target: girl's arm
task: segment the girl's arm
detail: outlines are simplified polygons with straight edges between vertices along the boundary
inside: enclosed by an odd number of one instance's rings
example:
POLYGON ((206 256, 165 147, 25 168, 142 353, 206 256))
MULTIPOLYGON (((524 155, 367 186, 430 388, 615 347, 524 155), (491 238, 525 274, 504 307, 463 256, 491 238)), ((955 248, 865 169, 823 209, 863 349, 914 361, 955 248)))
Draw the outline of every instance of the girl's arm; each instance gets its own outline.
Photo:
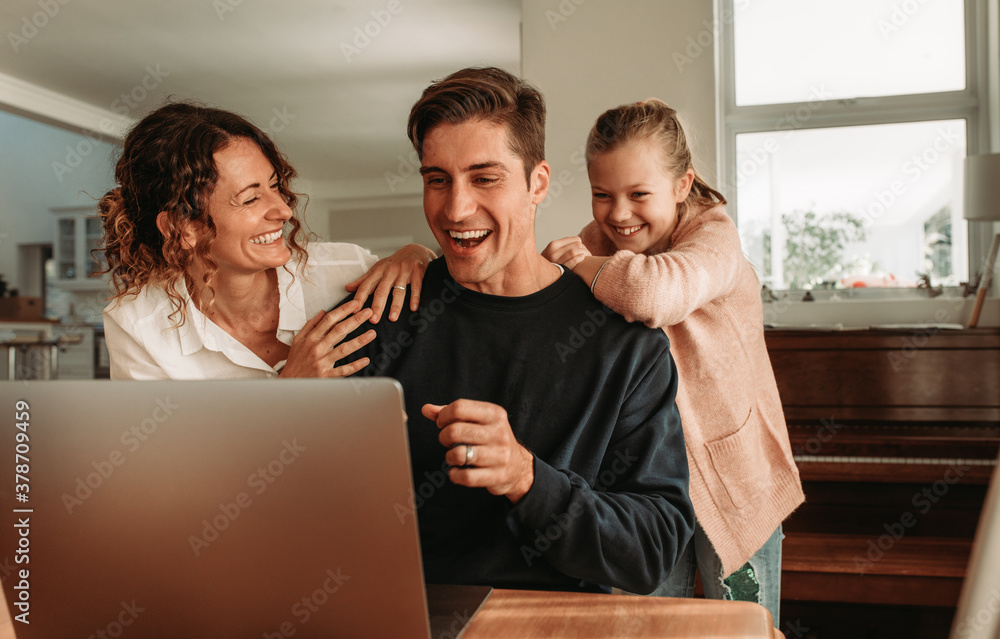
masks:
POLYGON ((405 293, 404 289, 394 289, 395 286, 410 287, 410 310, 415 312, 418 308, 423 277, 428 265, 436 256, 432 250, 418 244, 407 244, 392 255, 376 262, 366 274, 346 285, 346 291, 356 291, 355 299, 363 304, 369 295, 373 295, 371 323, 378 322, 391 294, 392 299, 388 317, 392 322, 397 319, 404 303, 405 293))
POLYGON ((593 252, 611 254, 601 265, 598 257, 583 259, 578 265, 582 277, 591 285, 597 299, 630 321, 640 321, 651 327, 664 327, 679 323, 695 311, 734 289, 743 260, 738 233, 735 225, 721 207, 692 212, 693 218, 675 231, 675 242, 669 251, 650 256, 624 251, 614 252, 614 247, 593 223, 581 232, 582 244, 593 252), (593 277, 598 268, 600 272, 595 283, 593 277))

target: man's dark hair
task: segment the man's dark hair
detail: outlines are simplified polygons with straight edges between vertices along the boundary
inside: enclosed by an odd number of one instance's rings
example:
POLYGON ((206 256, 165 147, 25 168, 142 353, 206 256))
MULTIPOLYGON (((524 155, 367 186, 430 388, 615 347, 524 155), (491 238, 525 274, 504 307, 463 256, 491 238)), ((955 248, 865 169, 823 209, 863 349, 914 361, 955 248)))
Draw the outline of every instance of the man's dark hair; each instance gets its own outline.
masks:
POLYGON ((530 189, 530 176, 535 167, 544 160, 545 118, 544 98, 538 90, 523 80, 501 69, 493 67, 475 67, 460 70, 430 85, 411 109, 408 124, 408 136, 422 160, 423 154, 423 143, 426 135, 439 124, 458 124, 472 120, 481 120, 506 126, 508 145, 512 152, 522 160, 530 189))

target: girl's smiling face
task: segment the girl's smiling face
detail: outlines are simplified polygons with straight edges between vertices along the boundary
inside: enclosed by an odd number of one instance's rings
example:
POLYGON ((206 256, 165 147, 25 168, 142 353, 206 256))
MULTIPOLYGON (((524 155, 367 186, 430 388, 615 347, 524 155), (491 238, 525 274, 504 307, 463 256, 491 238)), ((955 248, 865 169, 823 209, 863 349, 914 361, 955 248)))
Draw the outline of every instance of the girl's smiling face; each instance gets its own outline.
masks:
POLYGON ((593 217, 605 234, 619 250, 629 250, 635 253, 644 253, 670 236, 676 227, 678 214, 678 205, 687 198, 694 179, 694 172, 690 169, 678 179, 666 170, 661 146, 653 139, 625 143, 593 156, 588 163, 588 171, 591 184, 593 217))

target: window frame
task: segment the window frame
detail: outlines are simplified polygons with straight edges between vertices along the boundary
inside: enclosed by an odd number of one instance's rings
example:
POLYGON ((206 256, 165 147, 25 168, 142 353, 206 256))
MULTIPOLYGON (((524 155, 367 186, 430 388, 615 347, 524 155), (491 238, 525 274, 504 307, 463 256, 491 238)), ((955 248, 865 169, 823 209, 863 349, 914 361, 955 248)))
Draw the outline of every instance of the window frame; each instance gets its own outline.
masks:
MULTIPOLYGON (((997 88, 996 69, 990 69, 989 50, 998 48, 998 25, 991 25, 990 19, 998 20, 997 0, 964 0, 965 26, 966 87, 963 91, 741 106, 736 106, 735 83, 734 0, 715 0, 720 34, 716 39, 717 119, 717 185, 728 201, 727 211, 738 225, 739 217, 736 194, 736 137, 740 134, 792 129, 810 129, 960 119, 966 120, 966 142, 967 156, 991 152, 991 140, 1000 132, 991 130, 990 114, 997 110, 997 88)), ((968 270, 970 278, 975 278, 986 258, 993 235, 992 224, 987 222, 965 222, 968 226, 968 270)))

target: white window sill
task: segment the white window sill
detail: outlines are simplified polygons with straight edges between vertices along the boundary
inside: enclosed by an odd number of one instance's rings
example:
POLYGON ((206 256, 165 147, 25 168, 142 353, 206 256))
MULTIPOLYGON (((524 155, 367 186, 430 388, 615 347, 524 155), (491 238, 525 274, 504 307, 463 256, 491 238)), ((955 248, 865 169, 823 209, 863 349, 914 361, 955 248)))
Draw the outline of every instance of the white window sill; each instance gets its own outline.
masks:
MULTIPOLYGON (((966 298, 943 295, 936 298, 879 300, 871 299, 821 299, 813 301, 799 301, 801 297, 790 297, 763 304, 764 326, 775 328, 813 328, 827 330, 846 330, 872 327, 910 325, 917 327, 933 325, 951 325, 955 328, 967 326, 975 301, 975 295, 966 298)), ((986 298, 978 323, 980 327, 1000 327, 1000 298, 986 298)))

